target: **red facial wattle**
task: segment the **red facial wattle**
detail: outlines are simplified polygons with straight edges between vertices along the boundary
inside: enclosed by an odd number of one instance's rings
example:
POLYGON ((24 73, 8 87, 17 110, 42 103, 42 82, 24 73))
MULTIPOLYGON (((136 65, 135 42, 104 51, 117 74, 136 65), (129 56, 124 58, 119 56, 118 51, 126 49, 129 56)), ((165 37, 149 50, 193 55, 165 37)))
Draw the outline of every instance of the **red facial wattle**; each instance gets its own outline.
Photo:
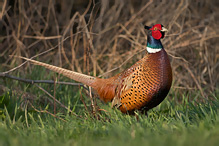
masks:
POLYGON ((152 32, 152 36, 156 39, 158 40, 162 38, 162 33, 160 31, 162 28, 161 24, 157 24, 155 25, 150 29, 152 32))
POLYGON ((162 35, 160 31, 158 30, 154 31, 152 31, 152 36, 156 39, 158 40, 161 39, 162 35))

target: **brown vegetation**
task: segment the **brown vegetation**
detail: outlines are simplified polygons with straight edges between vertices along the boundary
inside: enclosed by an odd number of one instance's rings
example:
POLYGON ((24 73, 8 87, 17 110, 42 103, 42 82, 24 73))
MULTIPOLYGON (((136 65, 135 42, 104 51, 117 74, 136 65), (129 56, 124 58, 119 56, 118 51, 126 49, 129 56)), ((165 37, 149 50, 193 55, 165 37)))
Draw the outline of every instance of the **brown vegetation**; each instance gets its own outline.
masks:
POLYGON ((145 0, 141 1, 129 0, 89 0, 72 1, 50 0, 46 1, 42 0, 29 1, 5 0, 5 3, 1 3, 0 26, 0 53, 1 71, 4 72, 22 63, 22 61, 8 56, 11 55, 24 56, 29 58, 36 55, 40 61, 46 62, 50 61, 51 64, 92 75, 107 77, 114 75, 115 73, 123 70, 138 60, 144 55, 146 44, 146 32, 142 24, 150 25, 160 23, 164 25, 169 30, 163 42, 164 46, 170 57, 173 70, 174 82, 173 89, 179 89, 185 91, 192 89, 198 89, 203 96, 216 89, 219 76, 218 72, 219 64, 219 43, 218 39, 219 35, 218 22, 219 17, 217 0, 211 0, 207 1, 203 0, 197 1, 182 0, 178 1, 170 0, 145 0))

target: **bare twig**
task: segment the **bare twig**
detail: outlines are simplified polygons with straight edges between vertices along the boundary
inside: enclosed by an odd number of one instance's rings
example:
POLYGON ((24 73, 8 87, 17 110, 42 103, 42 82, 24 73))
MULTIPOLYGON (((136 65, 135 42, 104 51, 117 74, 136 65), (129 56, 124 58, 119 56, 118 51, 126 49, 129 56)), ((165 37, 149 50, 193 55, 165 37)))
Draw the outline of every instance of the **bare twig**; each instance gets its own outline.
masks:
POLYGON ((54 84, 54 83, 58 84, 67 85, 78 86, 82 86, 86 89, 82 83, 73 83, 69 82, 55 81, 55 82, 52 80, 33 80, 21 78, 14 76, 2 73, 0 73, 0 77, 3 78, 8 78, 16 80, 27 83, 33 84, 37 83, 41 83, 54 84))
POLYGON ((59 35, 57 36, 49 36, 45 37, 43 36, 35 36, 23 35, 23 38, 33 39, 46 40, 57 39, 63 37, 59 35))
POLYGON ((46 110, 39 110, 36 108, 29 102, 28 104, 37 112, 42 113, 46 113, 52 116, 61 120, 65 122, 67 122, 67 121, 60 117, 55 115, 56 114, 53 114, 46 110))
POLYGON ((55 98, 48 92, 44 89, 38 85, 37 84, 33 84, 43 91, 57 103, 62 107, 71 112, 71 114, 77 117, 82 118, 82 117, 76 114, 70 109, 63 104, 55 98))
POLYGON ((83 98, 81 91, 81 88, 80 90, 80 99, 84 105, 86 111, 88 111, 87 105, 86 104, 83 98))
POLYGON ((4 1, 1 12, 0 13, 0 20, 2 20, 2 18, 5 13, 6 6, 7 2, 7 0, 4 0, 4 1))
POLYGON ((122 66, 128 61, 132 58, 134 58, 132 57, 139 53, 146 50, 145 49, 145 48, 137 52, 130 56, 130 57, 117 67, 112 69, 108 71, 103 74, 102 74, 97 77, 101 77, 111 72, 120 68, 122 67, 120 66, 122 66))
POLYGON ((197 80, 195 76, 192 72, 191 69, 187 66, 189 65, 184 64, 184 66, 187 70, 196 84, 201 93, 202 97, 206 98, 206 96, 204 94, 203 90, 201 86, 197 80))
MULTIPOLYGON (((56 100, 56 77, 54 75, 54 92, 53 96, 56 100)), ((53 104, 54 110, 54 114, 56 114, 56 103, 54 99, 53 104)))

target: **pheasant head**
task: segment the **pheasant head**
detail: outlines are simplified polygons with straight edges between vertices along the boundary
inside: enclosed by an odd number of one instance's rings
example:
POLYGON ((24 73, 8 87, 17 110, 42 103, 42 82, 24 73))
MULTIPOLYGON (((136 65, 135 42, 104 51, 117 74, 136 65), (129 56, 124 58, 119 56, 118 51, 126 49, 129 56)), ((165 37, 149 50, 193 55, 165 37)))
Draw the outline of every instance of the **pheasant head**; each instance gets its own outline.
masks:
POLYGON ((164 38, 166 30, 167 32, 168 30, 161 24, 157 24, 150 27, 148 26, 145 26, 145 29, 149 30, 147 40, 148 38, 147 45, 147 49, 148 53, 154 53, 158 52, 162 49, 163 49, 162 43, 161 43, 160 39, 164 38))

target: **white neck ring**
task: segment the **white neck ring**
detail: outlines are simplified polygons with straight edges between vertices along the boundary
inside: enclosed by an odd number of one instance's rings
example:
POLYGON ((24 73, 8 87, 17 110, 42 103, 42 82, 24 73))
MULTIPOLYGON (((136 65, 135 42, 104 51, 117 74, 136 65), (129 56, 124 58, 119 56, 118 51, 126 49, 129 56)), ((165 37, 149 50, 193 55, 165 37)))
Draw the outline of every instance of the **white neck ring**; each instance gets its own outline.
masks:
POLYGON ((146 48, 149 54, 150 53, 156 53, 162 50, 162 48, 154 48, 146 47, 146 48))

